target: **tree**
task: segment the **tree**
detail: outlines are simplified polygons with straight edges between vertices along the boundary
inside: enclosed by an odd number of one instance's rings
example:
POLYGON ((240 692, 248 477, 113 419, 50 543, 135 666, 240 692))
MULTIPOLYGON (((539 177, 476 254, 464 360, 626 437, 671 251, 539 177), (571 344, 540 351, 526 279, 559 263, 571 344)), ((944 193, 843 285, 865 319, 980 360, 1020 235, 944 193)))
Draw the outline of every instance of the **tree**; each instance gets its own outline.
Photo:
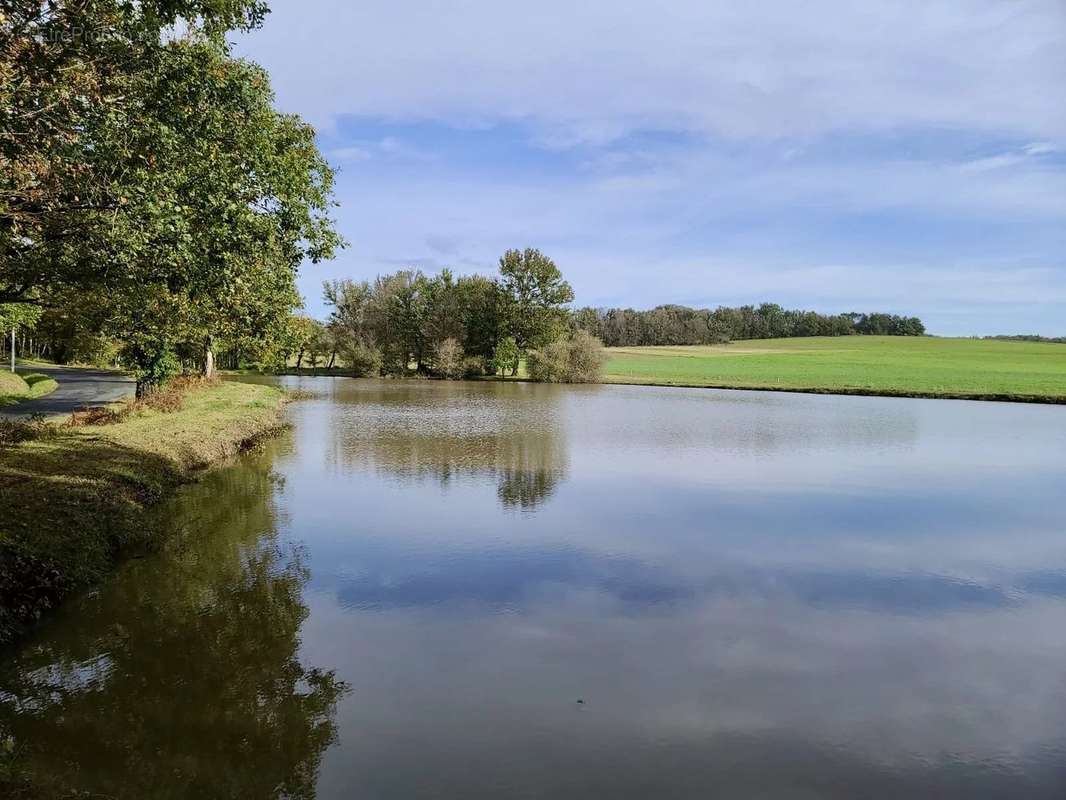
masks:
POLYGON ((507 337, 499 341, 495 349, 491 364, 495 374, 504 374, 509 370, 512 375, 516 374, 520 358, 520 352, 514 338, 512 337, 507 337))
POLYGON ((298 371, 301 367, 304 357, 318 332, 318 322, 312 318, 304 315, 292 315, 287 322, 287 335, 290 348, 289 353, 296 353, 296 362, 295 366, 298 371))
POLYGON ((351 347, 358 343, 367 343, 374 340, 370 308, 373 297, 370 285, 365 281, 358 282, 346 279, 323 283, 323 297, 326 304, 331 306, 330 323, 338 332, 338 336, 343 346, 351 347))
POLYGON ((425 279, 422 288, 425 295, 426 307, 423 328, 423 337, 427 342, 442 342, 448 339, 452 339, 461 344, 464 336, 463 294, 451 271, 445 267, 437 276, 425 279))
POLYGON ((214 337, 273 335, 299 301, 294 279, 301 262, 329 258, 341 243, 326 212, 331 205, 332 173, 316 148, 313 130, 297 118, 275 112, 266 74, 254 65, 230 58, 224 48, 210 41, 185 39, 171 44, 160 53, 159 65, 139 84, 143 99, 137 114, 137 131, 130 154, 148 153, 152 162, 129 182, 129 203, 139 228, 126 234, 141 247, 116 253, 126 279, 111 310, 111 324, 120 338, 153 336, 159 341, 202 341, 208 369, 214 337))
POLYGON ((282 332, 288 314, 299 302, 294 275, 302 262, 329 258, 342 243, 329 218, 333 175, 315 146, 313 130, 294 116, 276 113, 266 74, 254 64, 230 57, 225 31, 257 27, 266 11, 264 4, 250 0, 152 0, 141 3, 93 0, 89 2, 19 3, 13 16, 0 21, 0 72, 17 79, 4 100, 25 113, 5 116, 0 132, 0 151, 5 167, 0 188, 0 299, 13 297, 53 305, 59 296, 98 306, 91 315, 106 322, 104 332, 123 340, 125 361, 144 377, 138 388, 160 377, 156 367, 193 345, 201 351, 204 372, 212 371, 216 341, 263 341, 282 332), (179 40, 161 32, 180 19, 186 32, 179 40))
POLYGON ((491 360, 501 333, 501 291, 498 282, 494 279, 479 275, 459 277, 456 284, 460 298, 463 332, 462 340, 466 353, 487 360, 491 360))
POLYGON ((382 353, 375 346, 360 342, 355 342, 345 352, 345 357, 353 377, 376 377, 380 375, 383 363, 382 353))
POLYGON ((434 371, 440 376, 450 380, 457 380, 463 377, 465 368, 464 361, 465 354, 459 342, 454 338, 448 338, 437 344, 434 361, 434 371))
MULTIPOLYGON (((44 3, 34 0, 8 0, 0 17, 0 107, 8 111, 0 116, 0 300, 42 302, 55 286, 90 288, 108 286, 121 274, 102 255, 123 247, 122 229, 114 223, 128 214, 126 180, 132 174, 127 138, 132 131, 115 124, 135 114, 143 98, 134 90, 169 45, 163 31, 180 22, 189 33, 223 45, 226 31, 258 28, 267 12, 262 0, 143 0, 134 4, 125 0, 60 0, 44 3)), ((150 153, 142 152, 132 161, 135 168, 151 167, 150 153)))
POLYGON ((573 300, 573 291, 553 261, 536 249, 528 248, 524 251, 508 250, 500 260, 501 290, 503 305, 504 328, 515 341, 520 353, 524 353, 528 348, 551 341, 564 329, 568 314, 564 307, 573 300))

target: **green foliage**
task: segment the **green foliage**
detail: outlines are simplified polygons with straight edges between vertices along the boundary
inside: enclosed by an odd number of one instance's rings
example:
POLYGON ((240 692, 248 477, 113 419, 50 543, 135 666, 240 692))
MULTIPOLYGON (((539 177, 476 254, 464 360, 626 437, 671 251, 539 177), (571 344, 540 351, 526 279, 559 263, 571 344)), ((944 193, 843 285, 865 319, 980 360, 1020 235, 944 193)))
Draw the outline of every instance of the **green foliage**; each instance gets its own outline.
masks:
POLYGON ((604 367, 606 360, 606 355, 601 341, 584 331, 577 331, 569 338, 567 380, 571 383, 597 383, 602 380, 604 367))
POLYGON ((463 327, 462 341, 465 352, 487 360, 491 359, 500 336, 503 321, 501 315, 502 295, 498 282, 491 278, 479 275, 459 277, 457 284, 462 311, 463 327))
POLYGON ((553 261, 536 249, 528 248, 524 251, 508 250, 500 260, 501 288, 504 328, 515 341, 520 351, 552 341, 565 327, 567 316, 564 306, 573 301, 573 291, 553 261))
POLYGON ((505 337, 498 342, 495 348, 491 363, 494 372, 498 374, 517 374, 520 358, 520 352, 514 337, 505 337))
POLYGON ((462 377, 466 379, 478 378, 490 373, 490 367, 488 367, 486 359, 480 356, 466 356, 462 362, 462 377))
POLYGON ((354 377, 377 377, 381 374, 383 363, 382 353, 376 347, 361 342, 357 342, 344 351, 345 359, 354 377))
POLYGON ((527 356, 527 369, 530 377, 533 381, 564 383, 600 383, 606 358, 600 341, 586 332, 577 330, 573 335, 561 337, 541 348, 529 352, 527 356))
MULTIPOLYGON (((313 130, 295 116, 277 113, 266 74, 257 65, 231 57, 224 32, 258 26, 266 6, 251 0, 159 0, 140 3, 94 0, 86 3, 21 3, 0 25, 0 98, 4 106, 31 109, 27 114, 5 115, 0 122, 0 158, 3 164, 0 212, 0 300, 47 301, 69 324, 49 328, 52 336, 105 335, 123 340, 126 361, 142 374, 155 371, 143 341, 164 341, 177 352, 202 355, 216 342, 243 351, 268 350, 267 341, 284 336, 287 317, 300 301, 294 281, 300 264, 329 258, 341 243, 331 220, 333 174, 316 147, 313 130), (185 36, 161 36, 162 27, 182 19, 185 36), (69 37, 70 30, 85 30, 86 36, 69 37)), ((53 352, 65 346, 53 340, 53 352)))
POLYGON ((549 343, 543 347, 529 351, 526 357, 526 369, 530 378, 538 382, 558 383, 565 382, 568 369, 569 353, 568 341, 561 338, 549 343))
POLYGON ((129 345, 122 351, 134 368, 133 373, 137 380, 136 393, 139 398, 150 388, 159 386, 181 371, 181 365, 172 347, 168 343, 141 339, 129 345))
POLYGON ((917 318, 878 313, 825 315, 811 311, 787 310, 776 304, 764 303, 757 307, 748 305, 735 308, 697 309, 675 305, 663 305, 650 310, 581 308, 573 314, 572 321, 575 327, 589 332, 611 346, 705 345, 737 340, 823 336, 844 336, 854 334, 897 335, 923 335, 925 326, 917 318))
POLYGON ((167 51, 176 44, 164 31, 177 22, 194 39, 201 38, 224 50, 226 30, 250 30, 260 24, 267 10, 262 0, 89 0, 85 2, 14 0, 5 3, 0 18, 0 108, 19 111, 0 115, 0 263, 0 302, 41 299, 59 286, 89 289, 122 281, 122 274, 107 257, 138 245, 123 246, 123 235, 140 223, 159 221, 142 214, 132 214, 134 193, 144 174, 156 168, 154 144, 138 134, 143 120, 148 134, 160 133, 144 115, 151 100, 149 93, 167 51))
POLYGON ((0 333, 23 327, 31 327, 38 322, 42 314, 42 309, 36 306, 25 303, 9 303, 0 305, 0 333))

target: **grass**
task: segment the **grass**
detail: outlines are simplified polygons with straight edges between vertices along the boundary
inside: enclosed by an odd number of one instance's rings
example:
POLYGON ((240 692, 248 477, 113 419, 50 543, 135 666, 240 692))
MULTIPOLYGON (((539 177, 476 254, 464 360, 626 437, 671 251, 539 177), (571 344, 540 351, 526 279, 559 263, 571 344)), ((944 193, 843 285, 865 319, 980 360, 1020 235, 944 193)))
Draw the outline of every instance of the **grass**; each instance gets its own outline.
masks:
POLYGON ((102 579, 125 548, 152 545, 153 533, 144 512, 180 484, 194 478, 198 471, 276 430, 283 392, 274 387, 228 382, 189 391, 180 401, 180 409, 167 413, 133 402, 123 412, 101 415, 100 419, 119 419, 115 424, 64 426, 5 423, 10 430, 6 436, 0 431, 0 465, 0 642, 12 637, 21 627, 74 590, 102 579))
POLYGON ((47 375, 36 373, 21 375, 9 372, 0 372, 0 406, 13 404, 24 400, 42 397, 58 388, 58 383, 54 379, 47 375))
POLYGON ((23 377, 17 374, 5 370, 0 372, 0 406, 12 404, 26 398, 29 392, 29 387, 23 377))
POLYGON ((760 340, 716 346, 610 348, 605 373, 605 382, 620 383, 803 391, 807 392, 1057 402, 1066 402, 1066 345, 1052 343, 925 337, 850 336, 760 340))
POLYGON ((23 376, 25 381, 29 388, 28 399, 33 399, 45 396, 56 390, 59 384, 55 379, 47 375, 38 373, 34 373, 23 376))

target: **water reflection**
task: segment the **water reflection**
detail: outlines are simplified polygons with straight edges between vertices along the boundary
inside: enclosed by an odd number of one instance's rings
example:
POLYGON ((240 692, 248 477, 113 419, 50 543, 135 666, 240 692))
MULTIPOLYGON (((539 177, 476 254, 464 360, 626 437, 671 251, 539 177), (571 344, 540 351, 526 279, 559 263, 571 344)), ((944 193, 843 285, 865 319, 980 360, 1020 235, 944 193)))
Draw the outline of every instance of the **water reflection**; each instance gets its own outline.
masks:
MULTIPOLYGON (((147 560, 43 630, 2 675, 12 685, 0 715, 40 781, 123 794, 125 777, 160 751, 163 766, 143 768, 165 786, 164 767, 182 778, 166 796, 268 796, 273 792, 329 798, 550 797, 1058 798, 1066 795, 1066 506, 1066 433, 1061 409, 1007 405, 674 390, 318 380, 302 382, 323 396, 293 407, 294 436, 260 458, 193 488, 171 511, 191 528, 221 530, 221 538, 189 536, 154 565, 147 560), (220 790, 195 781, 217 772, 220 790), (172 739, 159 720, 177 715, 172 739), (268 480, 260 461, 285 483, 268 480)), ((148 779, 133 778, 132 787, 154 797, 148 779)))
POLYGON ((299 629, 309 613, 300 596, 309 574, 300 553, 278 542, 272 496, 280 487, 263 465, 250 464, 212 477, 177 500, 170 509, 184 529, 160 554, 129 565, 110 585, 68 606, 40 635, 0 667, 0 740, 6 741, 10 770, 33 786, 32 796, 163 797, 313 797, 321 754, 336 739, 335 706, 345 687, 331 672, 305 667, 298 657, 299 629))
POLYGON ((490 476, 496 480, 498 500, 506 508, 532 510, 549 498, 567 473, 568 457, 561 402, 565 396, 562 387, 526 384, 517 387, 492 384, 367 381, 342 384, 334 400, 344 403, 330 421, 331 458, 346 469, 366 469, 388 473, 401 478, 431 477, 445 487, 453 482, 490 476))

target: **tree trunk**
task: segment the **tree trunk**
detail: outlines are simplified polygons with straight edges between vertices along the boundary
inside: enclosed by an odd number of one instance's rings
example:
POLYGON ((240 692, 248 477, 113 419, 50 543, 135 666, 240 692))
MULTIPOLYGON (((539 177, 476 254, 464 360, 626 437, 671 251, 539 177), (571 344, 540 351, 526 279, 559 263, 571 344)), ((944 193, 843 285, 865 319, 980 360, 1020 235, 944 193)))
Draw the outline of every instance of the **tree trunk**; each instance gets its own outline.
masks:
POLYGON ((203 370, 203 376, 206 378, 212 378, 215 373, 215 359, 213 349, 213 337, 209 336, 205 339, 204 349, 203 370))
POLYGON ((301 367, 302 361, 304 354, 304 348, 300 348, 296 364, 296 370, 299 371, 301 367))
POLYGON ((336 354, 336 350, 333 350, 331 353, 328 365, 327 370, 333 369, 335 361, 336 354))

